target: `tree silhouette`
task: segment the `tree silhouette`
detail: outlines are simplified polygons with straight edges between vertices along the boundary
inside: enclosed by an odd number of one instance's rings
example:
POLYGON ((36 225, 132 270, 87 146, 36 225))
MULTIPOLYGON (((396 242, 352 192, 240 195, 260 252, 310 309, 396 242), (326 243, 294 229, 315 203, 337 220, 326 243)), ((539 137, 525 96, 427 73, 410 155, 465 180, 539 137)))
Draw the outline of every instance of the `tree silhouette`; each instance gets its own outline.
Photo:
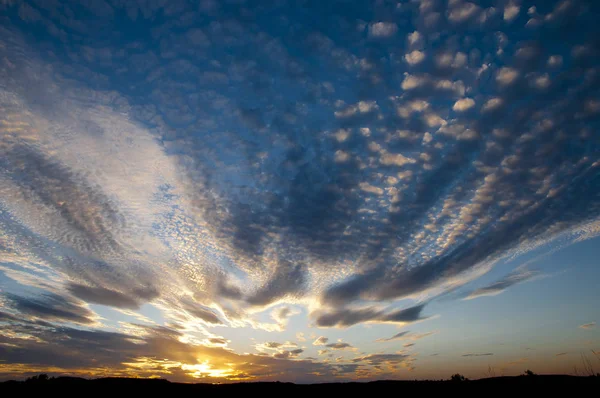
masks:
POLYGON ((537 376, 537 374, 536 374, 532 371, 528 369, 527 369, 524 374, 524 376, 537 376))
POLYGON ((453 375, 452 375, 450 380, 453 382, 461 382, 469 380, 462 375, 457 373, 453 375))
POLYGON ((26 379, 26 382, 45 382, 49 380, 49 378, 47 374, 38 374, 40 375, 33 376, 26 379))

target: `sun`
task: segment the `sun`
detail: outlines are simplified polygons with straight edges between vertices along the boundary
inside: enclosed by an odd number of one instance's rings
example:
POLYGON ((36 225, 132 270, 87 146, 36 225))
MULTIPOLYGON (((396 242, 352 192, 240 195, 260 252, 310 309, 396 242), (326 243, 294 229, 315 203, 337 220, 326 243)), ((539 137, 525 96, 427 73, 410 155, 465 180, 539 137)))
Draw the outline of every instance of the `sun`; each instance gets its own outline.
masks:
POLYGON ((196 378, 214 377, 215 378, 223 378, 231 376, 234 374, 234 370, 230 368, 228 369, 219 369, 213 368, 209 361, 205 359, 205 361, 195 364, 182 364, 181 368, 186 371, 187 371, 190 376, 196 378))

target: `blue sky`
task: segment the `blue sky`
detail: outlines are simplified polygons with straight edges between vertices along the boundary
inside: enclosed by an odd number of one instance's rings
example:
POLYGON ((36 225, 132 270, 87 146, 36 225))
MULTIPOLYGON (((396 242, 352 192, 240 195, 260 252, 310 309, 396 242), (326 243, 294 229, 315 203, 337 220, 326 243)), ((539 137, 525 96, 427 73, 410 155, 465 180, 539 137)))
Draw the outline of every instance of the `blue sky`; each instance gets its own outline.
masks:
POLYGON ((600 343, 597 324, 600 177, 598 5, 583 1, 280 1, 32 1, 0 0, 0 323, 5 332, 0 339, 0 378, 8 379, 42 372, 59 375, 164 377, 179 381, 277 380, 307 382, 346 380, 445 378, 457 371, 473 378, 534 370, 540 373, 574 373, 585 355, 596 361, 600 343))

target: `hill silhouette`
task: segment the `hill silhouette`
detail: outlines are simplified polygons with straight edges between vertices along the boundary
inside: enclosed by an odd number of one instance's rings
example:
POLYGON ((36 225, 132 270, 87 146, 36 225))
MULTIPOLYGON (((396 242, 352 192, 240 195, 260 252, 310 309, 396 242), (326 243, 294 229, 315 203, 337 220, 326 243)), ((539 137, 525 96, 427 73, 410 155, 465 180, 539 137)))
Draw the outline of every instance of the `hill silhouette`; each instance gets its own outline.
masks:
POLYGON ((491 392, 534 393, 564 391, 597 391, 600 386, 600 377, 595 376, 542 375, 533 377, 523 376, 497 377, 474 380, 448 380, 432 381, 428 380, 418 381, 386 381, 333 383, 311 384, 299 384, 280 382, 252 382, 225 384, 192 384, 171 382, 165 379, 106 378, 88 379, 72 377, 42 378, 32 378, 26 381, 8 381, 0 383, 0 394, 37 392, 54 393, 74 392, 79 393, 150 393, 154 394, 167 393, 201 394, 206 393, 237 393, 262 394, 285 393, 301 394, 356 393, 381 393, 392 392, 396 393, 425 392, 471 392, 476 393, 491 392))

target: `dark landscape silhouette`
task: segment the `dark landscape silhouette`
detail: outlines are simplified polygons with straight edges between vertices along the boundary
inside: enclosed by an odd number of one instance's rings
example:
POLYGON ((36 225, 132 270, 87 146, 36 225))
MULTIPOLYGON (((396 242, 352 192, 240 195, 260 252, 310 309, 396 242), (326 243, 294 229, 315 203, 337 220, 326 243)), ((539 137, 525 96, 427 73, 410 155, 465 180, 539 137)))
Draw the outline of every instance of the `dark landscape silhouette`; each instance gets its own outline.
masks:
POLYGON ((137 394, 146 393, 180 393, 191 394, 214 393, 240 393, 263 394, 284 393, 323 394, 366 393, 373 394, 391 392, 403 393, 416 392, 424 393, 439 392, 468 392, 473 393, 492 392, 511 392, 519 394, 528 393, 554 392, 564 389, 571 391, 597 391, 600 386, 600 374, 585 376, 559 375, 538 375, 527 369, 523 375, 494 377, 470 380, 459 374, 455 374, 445 380, 384 380, 368 382, 352 382, 305 384, 298 384, 286 382, 248 382, 224 384, 192 383, 181 383, 171 382, 165 379, 123 378, 104 378, 88 379, 76 377, 49 377, 43 374, 21 381, 10 380, 0 383, 0 393, 12 392, 17 393, 40 391, 47 393, 75 392, 112 393, 133 392, 137 394))

